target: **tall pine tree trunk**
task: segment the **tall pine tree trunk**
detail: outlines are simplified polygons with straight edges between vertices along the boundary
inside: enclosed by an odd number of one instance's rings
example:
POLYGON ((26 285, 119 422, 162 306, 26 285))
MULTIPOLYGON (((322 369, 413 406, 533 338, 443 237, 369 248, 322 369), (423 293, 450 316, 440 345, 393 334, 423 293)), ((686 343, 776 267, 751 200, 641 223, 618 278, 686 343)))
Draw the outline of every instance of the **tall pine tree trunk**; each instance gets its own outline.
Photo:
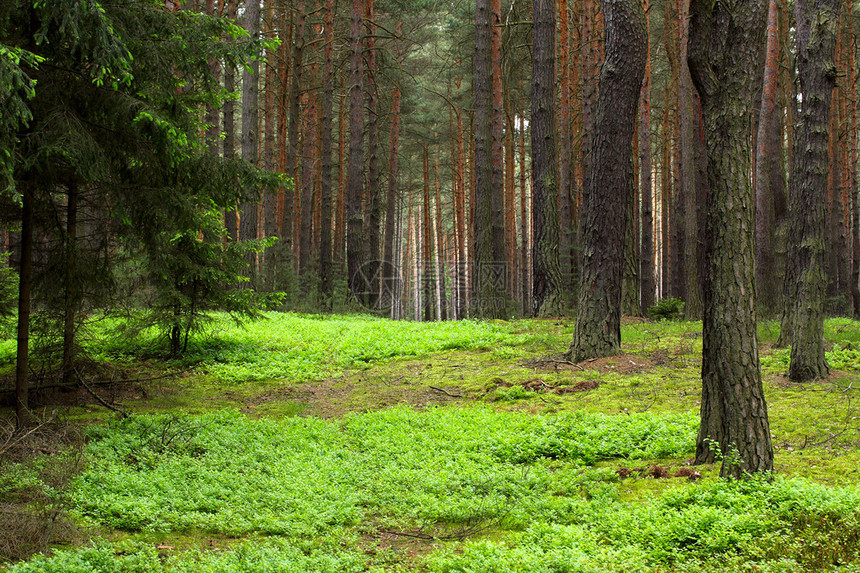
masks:
POLYGON ((705 0, 694 0, 691 6, 689 63, 695 85, 702 99, 704 124, 707 144, 709 197, 706 232, 706 259, 708 263, 704 293, 704 307, 701 421, 697 444, 696 463, 712 463, 720 451, 723 459, 721 476, 738 478, 749 472, 771 471, 773 464, 773 453, 760 373, 756 329, 754 260, 754 194, 751 186, 752 128, 755 94, 760 85, 767 9, 766 0, 755 0, 730 6, 705 0))
MULTIPOLYGON (((650 41, 640 100, 639 133, 639 157, 640 165, 639 184, 641 200, 640 215, 641 236, 639 285, 640 297, 640 312, 642 316, 647 316, 647 310, 655 304, 655 270, 653 218, 651 134, 651 101, 650 96, 651 76, 650 41)), ((650 17, 648 13, 650 2, 646 0, 645 4, 646 16, 646 26, 650 34, 650 17)))
POLYGON ((350 104, 350 126, 349 163, 346 186, 347 266, 348 283, 351 294, 361 302, 366 304, 366 285, 362 281, 364 246, 362 208, 365 154, 364 141, 365 120, 364 118, 362 17, 364 13, 363 0, 352 0, 351 25, 351 38, 352 52, 350 58, 350 71, 351 83, 349 92, 350 104))
POLYGON ((774 194, 779 192, 773 185, 771 156, 782 154, 781 142, 774 141, 772 137, 777 112, 781 115, 782 110, 777 107, 778 97, 779 52, 778 11, 776 0, 769 0, 767 27, 767 40, 761 106, 756 142, 755 181, 756 215, 756 282, 759 306, 765 316, 769 316, 776 310, 778 302, 778 282, 776 269, 774 235, 775 229, 775 217, 773 211, 774 194), (780 147, 773 147, 777 142, 780 147))
POLYGON ((558 185, 554 111, 555 95, 555 11, 554 0, 533 0, 534 24, 534 42, 532 54, 532 92, 531 109, 532 167, 533 178, 532 203, 534 243, 533 256, 531 313, 535 316, 556 316, 561 314, 561 270, 558 250, 565 251, 564 244, 559 249, 559 203, 565 205, 563 194, 559 195, 558 185))
POLYGON ((66 233, 66 246, 65 253, 66 257, 64 305, 64 323, 62 369, 63 384, 70 384, 74 375, 75 343, 75 319, 79 296, 77 287, 76 264, 79 189, 78 183, 73 181, 68 186, 66 233))
MULTIPOLYGON (((242 158, 256 166, 258 161, 259 133, 259 60, 251 59, 246 65, 243 75, 242 100, 242 135, 241 139, 242 153, 242 158)), ((239 239, 244 240, 257 240, 258 220, 257 213, 258 203, 243 202, 240 209, 241 213, 239 229, 239 239)), ((246 2, 244 18, 244 27, 251 38, 257 38, 260 30, 260 0, 250 0, 246 2)), ((248 251, 245 256, 245 261, 248 266, 246 274, 250 279, 251 286, 256 286, 257 278, 257 267, 256 252, 248 251)))
POLYGON ((601 71, 589 176, 583 199, 581 226, 583 255, 581 259, 575 333, 568 355, 575 362, 620 352, 620 321, 624 239, 627 203, 633 187, 632 158, 632 140, 635 129, 637 106, 644 73, 648 39, 646 30, 644 9, 640 0, 602 0, 606 41, 606 57, 601 71))
POLYGON ((34 194, 32 186, 28 181, 18 185, 22 198, 22 215, 20 237, 19 281, 18 290, 17 344, 16 355, 15 401, 16 430, 21 431, 29 424, 31 417, 28 398, 29 390, 28 376, 29 372, 29 350, 33 249, 33 212, 34 194))
POLYGON ((786 307, 783 315, 781 338, 791 344, 790 380, 807 381, 827 376, 829 372, 824 353, 823 326, 826 279, 824 260, 825 243, 825 205, 828 173, 821 167, 827 164, 830 107, 832 92, 836 82, 836 69, 833 61, 840 7, 840 0, 795 0, 795 8, 798 36, 798 64, 801 104, 795 128, 795 149, 789 191, 791 226, 786 277, 786 307))
POLYGON ((332 270, 332 194, 333 176, 332 133, 334 82, 333 44, 334 40, 334 17, 335 5, 334 0, 325 0, 324 9, 324 25, 323 34, 324 44, 323 83, 321 129, 322 161, 321 186, 320 240, 319 271, 321 301, 326 308, 331 308, 333 295, 332 270))
MULTIPOLYGON (((224 131, 223 154, 225 159, 233 159, 236 153, 235 130, 235 105, 233 99, 227 98, 223 104, 223 125, 224 131)), ((224 221, 228 240, 233 241, 238 240, 238 216, 235 208, 225 210, 224 221)), ((235 68, 227 65, 224 71, 224 88, 227 93, 232 93, 235 89, 235 68)), ((236 0, 227 0, 226 14, 229 18, 234 19, 236 15, 236 0)))
MULTIPOLYGON (((395 85, 392 91, 389 151, 388 180, 386 200, 386 215, 382 267, 381 271, 383 283, 382 288, 383 297, 382 304, 390 304, 393 310, 395 306, 396 281, 401 270, 397 265, 395 259, 396 222, 399 214, 397 208, 398 159, 400 126, 401 93, 399 86, 395 85)), ((402 29, 399 22, 396 30, 402 29)), ((392 313, 392 318, 396 318, 392 313)))
POLYGON ((493 106, 492 21, 491 0, 477 0, 475 20, 476 24, 476 41, 474 87, 476 101, 475 105, 474 206, 473 228, 474 238, 473 265, 475 290, 474 295, 478 302, 477 314, 482 317, 500 318, 502 313, 499 307, 497 283, 494 276, 497 261, 495 243, 495 204, 493 157, 493 106))
POLYGON ((368 290, 368 303, 371 308, 377 308, 379 303, 379 289, 382 284, 377 282, 380 266, 381 227, 383 208, 381 193, 379 161, 378 162, 379 146, 377 102, 376 67, 376 52, 373 28, 374 13, 373 0, 366 0, 365 10, 366 28, 366 69, 367 133, 368 164, 367 169, 367 187, 366 191, 367 201, 366 213, 367 227, 366 242, 368 250, 366 276, 372 277, 373 283, 368 290))

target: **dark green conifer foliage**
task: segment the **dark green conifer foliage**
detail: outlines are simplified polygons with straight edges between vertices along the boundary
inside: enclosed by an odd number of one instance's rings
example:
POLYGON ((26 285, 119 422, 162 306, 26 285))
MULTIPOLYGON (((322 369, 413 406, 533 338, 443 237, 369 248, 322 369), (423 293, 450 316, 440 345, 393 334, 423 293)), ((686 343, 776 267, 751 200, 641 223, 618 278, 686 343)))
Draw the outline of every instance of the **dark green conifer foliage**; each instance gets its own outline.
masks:
MULTIPOLYGON (((54 254, 39 241, 32 256, 21 256, 21 269, 32 266, 35 276, 61 267, 67 279, 59 282, 66 291, 58 298, 89 308, 105 301, 85 300, 92 289, 79 286, 93 279, 78 272, 86 268, 72 230, 76 224, 68 190, 76 189, 86 196, 90 231, 112 237, 101 256, 140 256, 153 304, 151 318, 165 329, 173 351, 178 351, 178 330, 187 337, 201 311, 214 305, 253 315, 252 295, 236 296, 228 285, 236 285, 242 250, 260 248, 253 243, 222 248, 219 237, 224 233, 217 210, 249 198, 244 190, 276 185, 276 178, 264 176, 245 161, 225 161, 206 153, 200 109, 206 104, 217 106, 224 97, 213 80, 208 62, 219 58, 234 66, 259 50, 261 43, 245 40, 243 31, 230 21, 187 11, 172 12, 156 0, 117 0, 111 3, 77 0, 42 2, 17 0, 0 7, 0 76, 4 96, 0 102, 0 140, 5 144, 3 194, 15 200, 23 196, 23 210, 13 215, 31 217, 28 231, 62 246, 54 254)), ((29 330, 25 313, 19 309, 18 422, 23 423, 27 407, 26 379, 29 330)), ((28 301, 32 290, 30 280, 20 280, 19 299, 28 301)), ((52 302, 50 295, 33 298, 35 311, 52 302)))

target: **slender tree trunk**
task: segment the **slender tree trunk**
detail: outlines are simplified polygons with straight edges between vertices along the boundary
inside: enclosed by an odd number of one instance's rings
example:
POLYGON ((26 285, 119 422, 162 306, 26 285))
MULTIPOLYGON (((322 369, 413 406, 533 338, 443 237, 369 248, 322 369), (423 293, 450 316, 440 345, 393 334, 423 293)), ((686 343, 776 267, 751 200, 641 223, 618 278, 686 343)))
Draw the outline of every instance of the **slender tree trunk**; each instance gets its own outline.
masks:
POLYGON ((292 181, 292 188, 285 191, 282 212, 282 231, 285 243, 284 248, 287 259, 288 268, 292 269, 294 261, 295 235, 296 230, 293 223, 296 213, 300 208, 300 195, 302 188, 300 178, 301 163, 299 143, 300 121, 304 51, 306 32, 304 0, 298 0, 294 9, 294 25, 292 55, 292 71, 290 79, 288 141, 287 160, 288 174, 292 181))
POLYGON ((381 224, 383 211, 383 204, 381 194, 380 174, 378 157, 379 151, 376 73, 376 51, 373 30, 374 13, 373 0, 366 0, 366 47, 365 51, 366 67, 365 74, 366 80, 368 164, 367 169, 367 229, 366 242, 368 250, 366 274, 373 278, 375 286, 368 289, 368 303, 371 308, 377 308, 379 303, 379 288, 381 284, 376 282, 380 269, 381 224))
POLYGON ((523 316, 529 316, 531 312, 532 292, 530 281, 532 270, 529 264, 529 255, 531 239, 528 204, 526 167, 525 120, 524 115, 520 115, 519 130, 519 178, 520 200, 520 234, 521 238, 520 253, 521 286, 522 294, 522 310, 523 316))
MULTIPOLYGON (((394 305, 396 284, 400 269, 395 263, 395 229, 398 216, 397 207, 398 160, 400 125, 401 93, 399 86, 395 85, 392 91, 389 152, 388 179, 386 202, 386 215, 382 267, 383 287, 383 299, 380 303, 394 305)), ((402 28, 399 22, 396 29, 399 36, 402 28)))
POLYGON ((425 142, 422 148, 423 182, 423 197, 422 254, 421 273, 423 281, 423 306, 424 310, 423 321, 428 322, 433 320, 433 289, 432 231, 431 227, 429 167, 428 148, 425 142))
MULTIPOLYGON (((243 159, 257 166, 259 155, 259 60, 251 59, 246 65, 243 75, 242 102, 242 135, 241 142, 243 159)), ((245 202, 241 204, 241 212, 239 230, 239 239, 244 240, 256 240, 258 235, 257 203, 245 202)), ((244 26, 251 38, 257 38, 260 30, 260 0, 248 0, 245 5, 244 26)), ((245 261, 248 266, 246 273, 250 280, 251 287, 257 284, 257 263, 256 252, 248 251, 245 255, 245 261)))
POLYGON ((675 219, 675 225, 683 235, 682 240, 678 241, 678 253, 682 258, 677 267, 676 278, 680 286, 679 293, 685 302, 685 317, 689 320, 699 320, 702 316, 702 292, 699 268, 703 243, 698 211, 701 207, 702 185, 706 185, 706 175, 699 173, 699 153, 704 158, 706 153, 696 132, 699 115, 696 110, 696 98, 687 58, 689 42, 689 0, 681 0, 679 8, 679 71, 678 86, 679 116, 677 124, 679 129, 678 151, 681 200, 678 205, 679 211, 675 219))
POLYGON ((65 253, 66 257, 64 307, 64 325, 62 370, 63 384, 70 384, 74 375, 75 362, 75 319, 79 296, 77 287, 76 264, 78 209, 79 190, 77 182, 71 182, 68 187, 66 234, 66 246, 65 253))
POLYGON ((778 12, 776 0, 769 0, 767 27, 767 39, 763 86, 756 144, 755 179, 756 215, 756 283, 760 310, 766 316, 770 316, 777 308, 779 292, 777 278, 774 241, 775 221, 773 210, 774 194, 780 191, 772 188, 771 165, 771 155, 782 155, 781 141, 778 149, 771 146, 776 142, 772 139, 773 125, 777 120, 776 114, 782 111, 777 107, 778 95, 779 55, 778 12))
MULTIPOLYGON (((855 319, 860 317, 860 203, 857 192, 858 178, 858 142, 852 137, 850 150, 849 163, 851 167, 850 190, 852 221, 852 262, 851 291, 853 315, 855 319)), ((857 134, 860 129, 860 122, 858 122, 858 105, 857 70, 856 66, 857 34, 852 34, 849 55, 849 90, 850 112, 850 133, 857 134)))
POLYGON ((517 290, 516 285, 518 277, 516 251, 517 237, 516 218, 514 144, 514 120, 511 110, 510 93, 506 90, 505 105, 504 166, 504 217, 506 258, 508 273, 508 291, 512 300, 517 300, 517 290))
POLYGON ((534 241, 532 280, 533 288, 531 314, 535 316, 556 316, 561 314, 561 270, 559 258, 559 203, 564 204, 564 192, 560 197, 558 188, 554 109, 555 93, 555 8, 553 0, 533 0, 534 24, 534 43, 532 53, 532 81, 531 122, 533 187, 532 204, 534 241))
POLYGON ((334 42, 334 17, 335 5, 334 0, 325 0, 323 37, 324 45, 323 84, 321 130, 322 158, 321 189, 320 237, 319 272, 321 301, 326 308, 332 308, 333 287, 332 278, 332 190, 333 176, 332 133, 334 86, 333 46, 334 42))
POLYGON ((601 71, 598 101, 591 155, 591 170, 583 198, 582 217, 582 254, 574 337, 568 355, 575 362, 616 353, 620 351, 620 316, 623 252, 627 202, 633 186, 632 159, 632 138, 635 131, 637 106, 644 73, 648 39, 646 34, 645 15, 641 0, 602 0, 606 38, 606 58, 601 71))
POLYGON ((364 139, 365 121, 363 91, 362 17, 364 12, 363 0, 352 0, 351 44, 352 48, 350 69, 351 75, 350 98, 350 126, 349 165, 347 179, 346 215, 347 221, 347 273, 350 292, 363 303, 367 302, 361 278, 364 249, 362 206, 365 156, 364 139))
MULTIPOLYGON (((304 94, 305 101, 302 134, 301 175, 301 192, 299 246, 299 274, 303 282, 308 280, 311 269, 311 265, 313 188, 314 142, 316 131, 316 98, 310 94, 304 94)), ((304 284, 303 289, 305 293, 309 285, 304 284)))
MULTIPOLYGON (((648 52, 640 98, 639 149, 640 168, 639 185, 641 198, 640 217, 641 235, 639 287, 640 295, 640 312, 642 316, 647 316, 647 310, 655 304, 655 270, 653 224, 652 167, 651 144, 651 111, 650 88, 651 75, 650 42, 648 52)), ((650 16, 648 12, 650 5, 649 0, 645 0, 646 24, 650 38, 650 16)))
POLYGON ((694 83, 701 97, 708 154, 708 219, 706 229, 706 259, 708 263, 704 293, 704 305, 701 419, 696 458, 697 463, 712 463, 719 450, 724 457, 720 476, 738 478, 749 472, 771 471, 774 465, 767 411, 762 388, 757 345, 755 303, 754 248, 754 195, 751 184, 751 142, 755 92, 760 87, 767 5, 765 0, 756 0, 730 6, 705 0, 693 0, 691 6, 689 63, 694 83))
POLYGON ((436 259, 436 276, 438 296, 438 314, 440 320, 448 320, 448 309, 446 287, 446 274, 444 254, 445 250, 443 243, 444 230, 442 219, 441 196, 441 186, 439 170, 439 152, 437 147, 434 170, 435 180, 435 204, 434 208, 435 214, 435 231, 436 259))
POLYGON ((791 343, 790 380, 808 381, 828 376, 829 371, 824 354, 823 327, 826 280, 824 261, 825 237, 825 205, 827 182, 826 163, 830 133, 828 127, 832 92, 836 82, 836 72, 833 57, 841 4, 839 0, 795 0, 795 8, 798 36, 798 64, 801 104, 795 128, 795 151, 789 191, 791 226, 786 278, 786 309, 781 323, 791 337, 783 335, 791 343))
MULTIPOLYGON (((225 159, 233 159, 236 153, 235 132, 235 105, 233 99, 227 98, 223 104, 223 123, 224 131, 223 154, 225 159)), ((235 208, 225 210, 224 221, 228 240, 233 241, 238 240, 238 215, 235 208)), ((235 90, 235 68, 231 66, 225 66, 224 75, 224 87, 226 92, 231 93, 235 90)), ((227 6, 226 11, 229 18, 236 19, 236 5, 235 0, 227 0, 227 6)))
POLYGON ((506 248, 505 201, 505 194, 503 158, 503 142, 504 102, 503 93, 501 0, 490 0, 491 4, 492 40, 491 58, 492 62, 492 167, 491 209, 492 213, 492 266, 495 277, 494 284, 495 293, 492 314, 493 318, 506 318, 506 302, 511 298, 508 289, 508 277, 511 271, 507 266, 506 248))
POLYGON ((490 0, 477 0, 476 11, 476 42, 474 88, 476 100, 475 108, 474 205, 473 227, 474 231, 474 251, 475 295, 478 300, 478 316, 490 318, 502 318, 504 305, 500 303, 495 273, 498 260, 496 251, 495 206, 493 155, 493 116, 492 13, 490 0))
POLYGON ((34 192, 32 187, 28 182, 18 186, 22 194, 22 223, 20 235, 20 250, 19 275, 17 336, 15 399, 16 431, 22 431, 29 423, 31 418, 28 399, 29 387, 28 379, 29 369, 29 349, 32 273, 33 243, 33 214, 34 192))
MULTIPOLYGON (((568 0, 557 0, 558 36, 558 72, 560 76, 559 89, 558 140, 555 144, 558 152, 559 168, 559 176, 555 189, 557 193, 557 217, 559 221, 558 250, 559 268, 559 276, 553 292, 549 293, 550 306, 546 309, 545 314, 552 315, 560 314, 565 298, 571 298, 563 292, 568 287, 575 285, 574 271, 575 265, 575 226, 573 200, 574 179, 573 166, 571 105, 570 20, 570 9, 568 0)), ((531 313, 540 312, 540 307, 543 303, 533 299, 531 313)), ((532 132, 533 144, 532 150, 533 158, 532 164, 534 170, 534 132, 532 132)), ((537 65, 537 55, 532 51, 533 65, 537 65)), ((532 114, 535 115, 534 92, 532 98, 532 114)), ((555 60, 549 61, 555 75, 555 60)), ((554 99, 555 76, 551 84, 554 99)), ((533 69, 533 88, 537 80, 533 69)), ((535 32, 539 24, 535 17, 535 32)), ((540 248, 535 235, 535 247, 540 248)), ((554 105, 555 100, 551 98, 550 105, 554 105)), ((546 288, 547 284, 541 284, 540 288, 546 288)), ((545 297, 548 293, 537 293, 545 297)), ((553 29, 553 47, 555 38, 553 29)), ((546 137, 551 134, 545 134, 541 137, 546 137)))
MULTIPOLYGON (((263 164, 265 169, 273 172, 276 168, 276 97, 280 83, 277 79, 277 68, 279 64, 277 56, 274 54, 269 56, 266 62, 264 101, 264 138, 263 164)), ((264 237, 278 237, 280 230, 278 195, 271 193, 266 193, 264 197, 263 212, 264 237)), ((277 247, 271 246, 266 249, 263 257, 264 277, 265 288, 270 291, 274 291, 275 276, 277 263, 276 258, 277 247)), ((274 4, 276 0, 266 0, 265 35, 274 37, 275 25, 275 15, 274 4)))
POLYGON ((457 310, 457 318, 462 319, 467 317, 468 285, 467 271, 469 258, 466 250, 467 236, 467 229, 472 227, 466 224, 466 216, 465 197, 466 193, 465 158, 463 135, 462 109, 457 109, 456 121, 457 125, 456 131, 457 179, 458 192, 456 196, 457 228, 456 234, 458 258, 459 263, 456 269, 457 299, 458 303, 457 310))
POLYGON ((346 220, 346 201, 345 154, 346 144, 345 139, 347 110, 346 95, 342 94, 340 98, 338 130, 338 187, 335 211, 334 260, 342 273, 344 256, 346 220))

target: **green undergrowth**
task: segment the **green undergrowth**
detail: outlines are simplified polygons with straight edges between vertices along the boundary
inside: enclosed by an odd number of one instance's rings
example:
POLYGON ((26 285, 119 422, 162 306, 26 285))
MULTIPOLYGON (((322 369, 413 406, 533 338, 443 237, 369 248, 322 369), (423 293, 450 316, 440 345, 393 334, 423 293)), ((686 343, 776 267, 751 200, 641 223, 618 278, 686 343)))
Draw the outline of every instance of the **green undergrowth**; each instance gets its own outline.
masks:
POLYGON ((502 516, 525 524, 540 493, 558 480, 543 462, 560 459, 568 471, 577 471, 599 460, 619 458, 634 459, 679 456, 689 453, 695 433, 695 419, 686 415, 659 415, 609 416, 579 413, 551 416, 535 416, 477 408, 435 408, 422 412, 403 407, 328 421, 312 418, 263 419, 252 420, 236 412, 224 411, 203 416, 136 416, 118 423, 90 428, 89 467, 80 476, 72 494, 76 513, 96 524, 126 531, 164 531, 192 529, 231 535, 259 533, 307 539, 355 525, 371 517, 401 524, 420 523, 461 524, 502 516))
POLYGON ((576 413, 544 416, 494 410, 488 407, 415 409, 402 407, 327 421, 313 418, 251 419, 232 410, 204 415, 144 415, 90 428, 86 468, 71 487, 70 506, 81 525, 129 534, 127 541, 94 540, 89 546, 58 552, 10 567, 9 572, 81 572, 302 571, 315 572, 396 570, 403 565, 391 552, 363 552, 361 540, 387 531, 402 532, 435 541, 422 567, 433 573, 473 572, 710 571, 824 571, 855 562, 860 548, 860 491, 855 487, 833 488, 798 479, 690 482, 686 477, 647 477, 665 465, 683 469, 694 444, 696 421, 694 415, 660 414, 616 415, 576 413), (205 547, 178 551, 142 541, 148 533, 167 545, 171 532, 180 537, 190 532, 238 539, 220 552, 205 547), (643 497, 624 493, 644 482, 662 484, 643 497), (614 468, 637 466, 642 467, 622 474, 614 468))
MULTIPOLYGON (((243 326, 237 325, 227 315, 217 315, 207 327, 207 332, 193 340, 181 358, 172 362, 176 366, 195 366, 220 382, 231 383, 282 378, 291 381, 306 381, 339 375, 346 369, 360 369, 395 357, 416 356, 459 349, 475 350, 522 344, 528 340, 527 334, 516 334, 511 322, 454 321, 430 323, 396 322, 365 315, 304 315, 289 313, 269 312, 259 321, 243 326)), ((90 351, 94 358, 108 361, 133 360, 157 351, 163 343, 156 331, 149 331, 136 338, 121 336, 108 336, 93 342, 90 351)), ((110 323, 103 328, 110 332, 110 323)))
MULTIPOLYGON (((183 367, 191 371, 118 397, 131 418, 111 421, 94 405, 71 413, 86 421, 87 444, 76 478, 51 498, 90 541, 7 566, 11 572, 294 572, 422 571, 426 573, 554 572, 860 572, 860 405, 860 322, 829 318, 824 328, 832 376, 801 385, 786 380, 788 349, 774 348, 779 324, 759 323, 763 377, 776 456, 776 477, 737 483, 717 480, 718 466, 690 467, 698 423, 702 339, 700 322, 632 322, 622 327, 622 355, 571 366, 563 357, 573 331, 573 320, 523 320, 504 322, 395 323, 367 316, 321 316, 269 313, 266 320, 241 328, 220 316, 180 360, 164 362, 156 332, 132 341, 106 335, 87 342, 90 356, 115 364, 183 367)), ((37 470, 58 456, 45 452, 35 466, 0 464, 0 506, 15 495, 52 488, 37 470)))

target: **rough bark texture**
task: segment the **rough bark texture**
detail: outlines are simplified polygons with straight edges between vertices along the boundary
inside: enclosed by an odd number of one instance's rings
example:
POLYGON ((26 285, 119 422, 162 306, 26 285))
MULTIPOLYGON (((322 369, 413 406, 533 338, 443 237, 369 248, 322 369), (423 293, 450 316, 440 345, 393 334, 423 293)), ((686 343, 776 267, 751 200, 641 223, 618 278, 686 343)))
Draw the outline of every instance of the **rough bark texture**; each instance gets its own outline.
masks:
POLYGON ((532 56, 531 124, 533 188, 532 197, 533 229, 534 239, 532 281, 533 286, 531 313, 536 316, 558 316, 561 312, 560 298, 561 272, 559 257, 559 210, 554 108, 555 96, 555 5, 553 0, 534 0, 534 42, 532 56))
POLYGON ((786 307, 783 318, 783 327, 789 326, 791 354, 789 378, 796 381, 808 381, 827 376, 829 372, 824 353, 823 326, 826 277, 824 266, 825 236, 825 205, 827 184, 828 124, 832 92, 836 81, 836 69, 833 61, 840 2, 836 0, 796 0, 795 7, 798 35, 798 56, 799 88, 802 101, 795 128, 795 148, 789 192, 791 225, 786 278, 786 307))
POLYGON ((679 210, 675 223, 683 237, 678 243, 678 252, 683 262, 677 267, 676 278, 683 288, 679 292, 685 302, 685 317, 689 320, 701 320, 703 310, 699 263, 703 247, 700 221, 697 212, 701 205, 703 178, 699 176, 699 154, 705 155, 697 129, 700 116, 696 110, 695 95, 687 59, 689 40, 689 0, 681 0, 678 7, 679 17, 679 65, 678 92, 679 114, 678 122, 679 134, 678 149, 680 185, 680 195, 679 210))
POLYGON ((474 90, 476 99, 475 110, 475 145, 474 168, 475 181, 474 200, 474 267, 475 295, 478 302, 475 311, 478 316, 490 318, 502 318, 504 310, 504 298, 500 297, 497 262, 504 260, 502 239, 502 259, 496 258, 495 200, 493 186, 493 94, 492 65, 492 25, 490 0, 478 0, 476 6, 476 40, 474 90))
MULTIPOLYGON (((241 138, 242 158, 256 166, 258 161, 259 135, 259 60, 252 59, 247 65, 243 75, 242 102, 242 134, 241 138)), ((246 202, 241 205, 241 213, 239 229, 239 239, 244 240, 257 240, 258 224, 257 203, 246 202)), ((257 38, 260 30, 260 0, 251 0, 245 3, 244 26, 251 38, 257 38)), ((256 285, 257 271, 256 252, 248 251, 245 256, 245 261, 248 266, 246 272, 251 281, 251 286, 256 285)))
POLYGON ((352 295, 364 299, 360 274, 363 254, 363 222, 361 205, 364 177, 364 112, 363 89, 362 29, 363 0, 352 0, 351 42, 352 46, 350 69, 351 84, 349 93, 350 101, 350 122, 349 163, 347 178, 346 217, 347 233, 347 273, 349 288, 352 295))
POLYGON ((624 239, 627 200, 632 190, 632 138, 635 130, 637 106, 644 72, 647 47, 645 16, 641 0, 602 0, 606 41, 606 58, 601 70, 598 101, 591 154, 591 169, 583 198, 581 225, 582 233, 582 255, 574 338, 568 355, 575 361, 614 354, 620 350, 620 305, 624 239))
MULTIPOLYGON (((557 286, 555 296, 561 299, 565 298, 563 285, 574 285, 575 250, 575 226, 573 214, 573 172, 571 104, 570 92, 572 82, 570 60, 570 17, 568 0, 557 0, 558 40, 558 72, 560 77, 559 88, 558 141, 554 142, 559 156, 559 172, 557 189, 558 197, 558 256, 562 281, 557 286)), ((538 49, 537 35, 539 23, 535 9, 535 40, 533 51, 538 49)), ((535 95, 533 90, 532 97, 532 115, 535 116, 535 95)), ((537 79, 537 69, 533 67, 533 86, 537 79)), ((538 55, 533 52, 533 65, 538 65, 538 55)), ((547 312, 558 312, 559 310, 547 308, 547 312)), ((550 87, 554 87, 555 77, 550 87)), ((534 147, 532 151, 534 164, 534 147)), ((555 39, 553 30, 553 44, 555 39)))
POLYGON ((752 123, 756 88, 760 86, 767 7, 766 0, 756 0, 728 5, 707 0, 693 0, 691 6, 689 63, 694 83, 701 97, 708 156, 708 217, 705 232, 708 267, 704 292, 704 306, 701 422, 697 444, 696 463, 710 463, 721 451, 723 458, 721 476, 738 478, 749 472, 771 471, 773 467, 773 454, 766 406, 761 382, 756 331, 754 259, 754 197, 750 178, 752 123))

